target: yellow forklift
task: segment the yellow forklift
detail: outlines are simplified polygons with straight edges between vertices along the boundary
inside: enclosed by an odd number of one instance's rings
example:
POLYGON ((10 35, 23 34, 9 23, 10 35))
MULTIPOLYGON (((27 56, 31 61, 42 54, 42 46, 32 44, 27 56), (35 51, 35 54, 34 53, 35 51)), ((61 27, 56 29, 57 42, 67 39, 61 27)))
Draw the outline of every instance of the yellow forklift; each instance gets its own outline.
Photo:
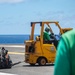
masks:
POLYGON ((54 44, 56 41, 57 45, 59 40, 60 40, 62 34, 70 30, 72 30, 72 28, 61 28, 59 24, 59 22, 54 22, 56 21, 52 22, 31 22, 31 34, 29 40, 26 40, 25 43, 25 62, 30 64, 31 65, 35 65, 37 62, 39 65, 43 65, 42 66, 47 64, 48 63, 52 63, 53 64, 55 60, 56 52, 56 45, 54 44), (54 41, 55 42, 49 43, 46 42, 45 44, 43 37, 43 34, 46 27, 49 27, 50 29, 50 34, 54 34, 54 35, 56 39, 52 38, 54 41), (55 25, 59 31, 59 35, 56 35, 53 31, 53 29, 57 31, 54 27, 52 30, 51 26, 52 26, 55 25), (39 32, 39 34, 36 33, 39 32), (37 29, 36 27, 37 25, 37 29))

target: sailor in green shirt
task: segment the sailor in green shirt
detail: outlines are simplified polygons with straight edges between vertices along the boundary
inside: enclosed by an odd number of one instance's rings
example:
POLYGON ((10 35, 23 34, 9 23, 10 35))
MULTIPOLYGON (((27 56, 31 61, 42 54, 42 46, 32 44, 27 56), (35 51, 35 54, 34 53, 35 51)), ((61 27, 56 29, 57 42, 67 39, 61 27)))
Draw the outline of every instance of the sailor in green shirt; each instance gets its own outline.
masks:
POLYGON ((54 70, 54 75, 75 75, 75 30, 70 30, 72 31, 69 31, 63 34, 58 46, 56 56, 54 70))
POLYGON ((51 30, 47 27, 46 26, 45 31, 43 36, 45 41, 50 41, 49 30, 51 30))

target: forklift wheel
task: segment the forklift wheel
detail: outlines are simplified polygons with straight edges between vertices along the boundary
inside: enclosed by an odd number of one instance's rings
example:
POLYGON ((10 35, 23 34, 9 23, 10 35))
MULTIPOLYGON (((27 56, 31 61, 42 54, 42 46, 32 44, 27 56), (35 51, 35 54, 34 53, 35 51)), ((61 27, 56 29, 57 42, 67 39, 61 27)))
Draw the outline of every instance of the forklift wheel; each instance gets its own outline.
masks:
POLYGON ((42 66, 46 65, 46 59, 44 58, 40 58, 38 59, 38 63, 41 67, 42 66))

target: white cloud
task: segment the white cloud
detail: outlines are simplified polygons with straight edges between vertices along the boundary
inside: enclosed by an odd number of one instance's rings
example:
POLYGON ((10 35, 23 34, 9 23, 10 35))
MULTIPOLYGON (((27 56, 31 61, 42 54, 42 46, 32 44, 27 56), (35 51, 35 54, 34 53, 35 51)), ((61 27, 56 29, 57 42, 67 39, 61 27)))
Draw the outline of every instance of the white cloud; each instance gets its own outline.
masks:
POLYGON ((0 0, 0 3, 16 3, 23 2, 25 0, 0 0))

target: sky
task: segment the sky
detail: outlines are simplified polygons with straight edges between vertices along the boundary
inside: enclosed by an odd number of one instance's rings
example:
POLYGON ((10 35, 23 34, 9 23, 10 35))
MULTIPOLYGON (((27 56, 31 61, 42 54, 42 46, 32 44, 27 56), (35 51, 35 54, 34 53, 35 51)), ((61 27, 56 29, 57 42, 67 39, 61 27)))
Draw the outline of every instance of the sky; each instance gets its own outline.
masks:
MULTIPOLYGON (((59 21, 60 26, 65 28, 66 27, 70 27, 75 28, 75 0, 0 0, 0 35, 17 34, 30 34, 31 29, 30 27, 30 23, 36 21, 59 21)), ((38 30, 37 31, 38 33, 38 30)))

